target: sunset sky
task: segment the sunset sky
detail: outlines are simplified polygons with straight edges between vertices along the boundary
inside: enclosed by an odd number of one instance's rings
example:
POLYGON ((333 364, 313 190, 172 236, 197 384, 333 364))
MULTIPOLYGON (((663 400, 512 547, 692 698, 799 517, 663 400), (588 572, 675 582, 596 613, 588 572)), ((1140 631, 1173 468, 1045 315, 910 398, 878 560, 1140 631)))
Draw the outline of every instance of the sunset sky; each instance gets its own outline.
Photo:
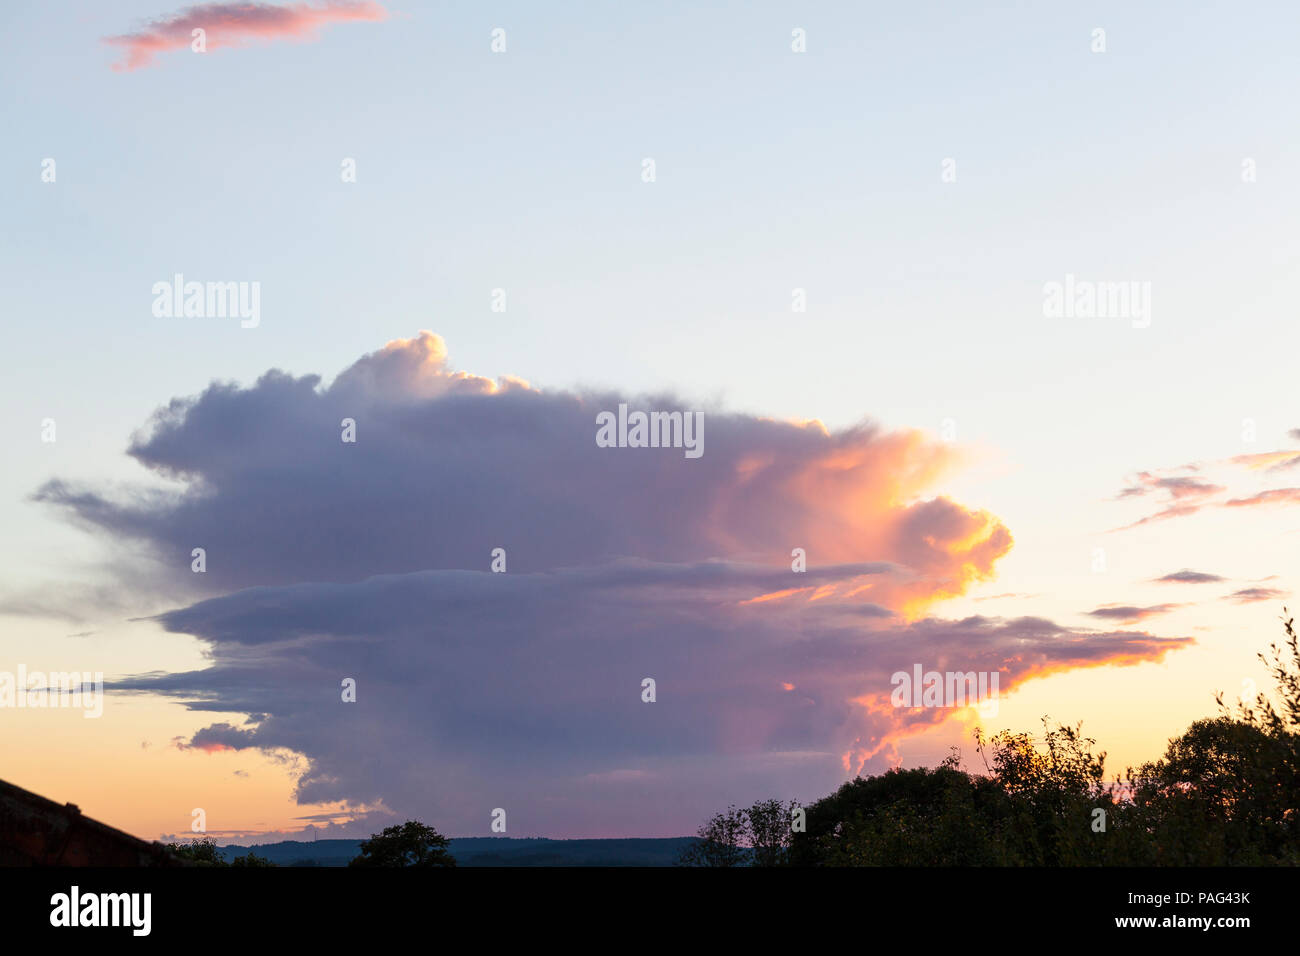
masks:
POLYGON ((1300 417, 1295 380, 1300 204, 1295 8, 1270 4, 1267 32, 1240 3, 1041 5, 684 4, 334 3, 175 6, 130 1, 4 5, 0 63, 0 274, 5 292, 0 404, 10 427, 0 496, 0 669, 103 671, 109 687, 102 718, 67 709, 0 709, 0 777, 147 839, 189 832, 195 807, 220 840, 275 839, 317 822, 324 836, 358 836, 416 817, 453 836, 488 835, 493 808, 507 809, 509 837, 679 836, 731 801, 821 798, 855 773, 937 763, 956 745, 974 770, 973 728, 1039 731, 1044 714, 1096 736, 1112 773, 1161 753, 1167 739, 1267 677, 1254 656, 1279 637, 1300 547, 1300 417), (890 707, 890 674, 913 668, 1001 672, 997 716, 890 707), (704 412, 704 453, 596 446, 596 415, 619 406, 704 412), (155 316, 153 287, 174 277, 260 284, 260 318, 155 316), (1045 315, 1045 285, 1072 278, 1149 288, 1150 320, 1045 315), (339 700, 344 677, 357 680, 357 702, 339 700))

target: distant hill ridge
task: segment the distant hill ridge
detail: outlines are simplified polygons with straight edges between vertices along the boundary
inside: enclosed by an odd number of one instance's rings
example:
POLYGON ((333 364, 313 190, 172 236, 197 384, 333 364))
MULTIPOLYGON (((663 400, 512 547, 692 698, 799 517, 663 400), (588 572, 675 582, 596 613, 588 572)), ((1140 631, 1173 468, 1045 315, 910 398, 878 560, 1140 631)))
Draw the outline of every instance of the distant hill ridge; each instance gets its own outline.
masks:
MULTIPOLYGON (((449 849, 459 866, 558 866, 562 867, 605 866, 662 867, 674 865, 685 849, 696 841, 695 837, 587 839, 561 840, 542 838, 474 837, 451 839, 449 849)), ((360 840, 324 839, 313 841, 286 841, 252 846, 230 845, 219 847, 226 861, 250 851, 280 866, 344 866, 360 852, 360 840)))

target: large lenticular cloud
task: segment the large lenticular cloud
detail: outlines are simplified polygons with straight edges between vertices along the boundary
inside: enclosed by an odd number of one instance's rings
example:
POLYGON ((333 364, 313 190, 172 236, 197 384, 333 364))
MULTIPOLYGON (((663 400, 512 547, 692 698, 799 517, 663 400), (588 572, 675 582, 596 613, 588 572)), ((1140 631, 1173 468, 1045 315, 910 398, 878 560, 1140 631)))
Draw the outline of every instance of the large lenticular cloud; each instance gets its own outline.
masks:
POLYGON ((913 667, 1001 673, 1001 691, 1056 670, 1153 661, 1190 642, 1140 632, 1069 629, 1038 618, 941 620, 923 617, 927 606, 991 575, 1012 537, 995 517, 926 493, 955 463, 953 450, 920 435, 864 425, 840 432, 739 414, 705 413, 703 455, 692 460, 673 448, 603 448, 595 443, 597 414, 619 407, 693 411, 673 396, 546 392, 514 379, 492 381, 449 369, 442 340, 427 332, 364 357, 323 388, 319 377, 269 372, 250 388, 221 384, 164 408, 130 450, 139 463, 179 481, 177 490, 118 497, 53 481, 38 494, 96 529, 146 546, 175 587, 189 587, 196 602, 159 616, 163 628, 208 642, 213 664, 203 671, 128 679, 117 686, 171 696, 196 709, 225 715, 184 744, 196 751, 254 748, 304 757, 297 798, 305 803, 330 801, 424 818, 453 833, 483 833, 494 807, 507 808, 513 832, 559 835, 680 834, 718 805, 768 794, 815 797, 850 773, 880 765, 898 739, 952 717, 952 710, 892 708, 890 675, 913 667), (207 551, 207 573, 189 570, 194 547, 207 551), (357 702, 341 701, 343 678, 357 681, 357 702), (657 701, 642 702, 643 679, 656 681, 657 701), (356 443, 341 441, 343 419, 355 421, 356 443), (807 571, 792 570, 793 549, 807 553, 807 571), (490 568, 496 548, 505 549, 505 573, 490 568))

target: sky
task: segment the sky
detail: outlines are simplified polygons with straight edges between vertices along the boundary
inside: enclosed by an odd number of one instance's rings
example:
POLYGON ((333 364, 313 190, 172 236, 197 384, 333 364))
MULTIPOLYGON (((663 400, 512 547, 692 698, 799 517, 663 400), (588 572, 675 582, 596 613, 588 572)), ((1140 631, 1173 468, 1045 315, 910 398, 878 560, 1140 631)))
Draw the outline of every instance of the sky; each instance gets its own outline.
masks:
POLYGON ((0 401, 11 429, 0 493, 0 670, 104 672, 104 712, 0 706, 0 776, 147 839, 205 831, 228 841, 308 832, 353 837, 414 817, 455 836, 489 835, 494 809, 506 810, 507 836, 683 836, 728 802, 820 798, 854 774, 937 763, 955 746, 974 770, 973 731, 1081 722, 1115 772, 1150 758, 1215 701, 1268 686, 1256 654, 1279 637, 1300 541, 1300 416, 1293 382, 1300 190, 1293 8, 1280 4, 709 4, 339 3, 173 5, 125 2, 6 4, 0 12, 0 277, 4 290, 0 401), (997 710, 893 707, 891 676, 914 668, 999 674, 997 710), (597 416, 623 406, 700 416, 702 450, 600 446, 597 416), (257 315, 184 314, 157 288, 182 280, 257 286, 257 315), (1109 312, 1088 302, 1105 283, 1133 294, 1109 312))

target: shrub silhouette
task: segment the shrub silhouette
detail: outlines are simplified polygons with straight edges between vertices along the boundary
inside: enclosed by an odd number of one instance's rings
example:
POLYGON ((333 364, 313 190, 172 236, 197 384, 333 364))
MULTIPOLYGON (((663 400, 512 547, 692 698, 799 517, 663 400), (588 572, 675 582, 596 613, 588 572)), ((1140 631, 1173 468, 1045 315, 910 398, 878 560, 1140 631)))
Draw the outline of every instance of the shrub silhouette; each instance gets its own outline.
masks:
POLYGON ((227 862, 222 856, 214 840, 210 838, 182 843, 174 842, 165 845, 174 854, 199 866, 230 867, 272 867, 276 865, 266 858, 258 856, 251 852, 227 862))

